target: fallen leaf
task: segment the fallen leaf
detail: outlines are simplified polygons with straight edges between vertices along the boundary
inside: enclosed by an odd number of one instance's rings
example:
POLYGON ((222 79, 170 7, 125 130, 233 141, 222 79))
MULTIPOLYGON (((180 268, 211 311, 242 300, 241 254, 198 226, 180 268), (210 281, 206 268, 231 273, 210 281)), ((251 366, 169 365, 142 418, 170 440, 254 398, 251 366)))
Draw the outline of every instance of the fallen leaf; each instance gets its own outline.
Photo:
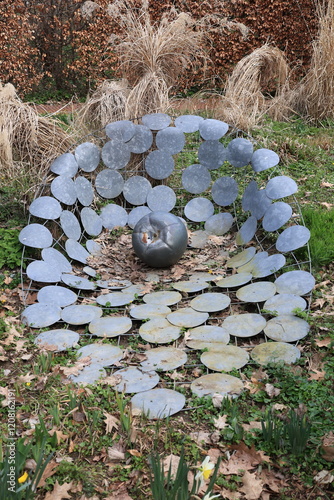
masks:
POLYGON ((241 497, 240 493, 236 491, 231 491, 224 488, 222 488, 221 493, 223 498, 229 500, 239 500, 241 497))
POLYGON ((262 426, 261 422, 257 421, 252 421, 248 423, 250 424, 242 424, 242 426, 246 432, 251 432, 255 430, 262 430, 262 426))
POLYGON ((72 367, 60 366, 59 370, 67 377, 70 375, 78 375, 79 373, 85 366, 90 365, 91 361, 91 359, 88 355, 87 357, 81 358, 75 362, 75 363, 72 367))
POLYGON ((104 411, 104 416, 106 417, 104 421, 106 424, 106 434, 111 433, 114 427, 117 431, 118 428, 119 420, 115 417, 112 415, 105 412, 104 411))
POLYGON ((274 387, 274 385, 272 384, 267 383, 266 385, 265 383, 265 392, 270 396, 268 397, 272 398, 279 395, 281 391, 280 389, 274 387))
POLYGON ((257 479, 256 473, 251 473, 246 471, 242 478, 241 478, 243 485, 239 490, 244 493, 247 500, 257 500, 260 498, 263 488, 263 482, 261 479, 257 479))
POLYGON ((72 486, 72 482, 68 483, 64 483, 63 485, 60 485, 57 480, 56 480, 53 491, 51 492, 47 492, 46 497, 45 495, 44 500, 56 500, 69 499, 74 498, 68 493, 72 486))
POLYGON ((223 429, 229 425, 226 423, 227 415, 221 415, 217 418, 215 418, 213 419, 214 423, 214 427, 220 430, 223 429))
POLYGON ((214 406, 214 407, 219 408, 222 406, 222 403, 225 398, 222 394, 218 393, 214 393, 212 397, 212 402, 214 406))
POLYGON ((318 483, 321 484, 329 484, 333 482, 334 480, 334 476, 331 472, 326 470, 322 470, 316 475, 315 475, 313 479, 318 483))
POLYGON ((128 449, 127 452, 131 455, 137 457, 142 457, 142 453, 135 449, 128 449))
POLYGON ((209 444, 211 443, 210 434, 211 433, 206 432, 199 430, 201 431, 190 433, 190 438, 195 441, 198 445, 209 444))
POLYGON ((45 486, 46 482, 46 479, 50 477, 56 473, 56 470, 59 464, 56 463, 56 461, 52 460, 47 465, 44 470, 39 482, 38 483, 37 487, 41 487, 45 486))
POLYGON ((315 342, 318 347, 327 347, 331 344, 333 340, 329 337, 327 337, 323 339, 316 339, 315 342))
POLYGON ((327 187, 331 188, 334 187, 334 184, 327 182, 323 182, 325 181, 321 182, 320 186, 323 187, 327 187))
POLYGON ((167 475, 170 469, 171 472, 171 479, 175 479, 180 460, 180 457, 172 454, 171 454, 165 458, 162 463, 163 463, 163 466, 164 474, 167 475))
POLYGON ((311 371, 309 376, 308 379, 309 380, 317 380, 315 381, 321 380, 325 377, 326 373, 326 372, 322 370, 317 370, 315 369, 311 371))
POLYGON ((122 443, 120 441, 113 446, 112 447, 108 447, 108 456, 110 460, 116 461, 120 461, 125 459, 125 449, 122 443))
POLYGON ((30 374, 30 372, 29 371, 26 375, 22 375, 18 377, 17 382, 20 384, 30 384, 32 380, 36 378, 35 375, 30 374))
POLYGON ((322 459, 323 457, 326 461, 333 462, 334 460, 334 435, 333 431, 331 431, 323 437, 321 449, 322 453, 322 459))

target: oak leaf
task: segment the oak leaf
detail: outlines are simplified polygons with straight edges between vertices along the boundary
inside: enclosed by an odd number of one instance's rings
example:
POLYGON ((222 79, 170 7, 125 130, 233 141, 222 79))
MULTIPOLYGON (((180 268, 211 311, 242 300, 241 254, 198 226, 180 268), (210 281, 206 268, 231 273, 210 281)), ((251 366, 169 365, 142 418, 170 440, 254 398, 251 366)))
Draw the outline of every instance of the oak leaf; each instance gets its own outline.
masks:
POLYGON ((257 500, 260 498, 263 488, 264 483, 261 479, 257 479, 256 473, 251 473, 246 471, 242 478, 243 486, 239 490, 244 493, 247 500, 257 500))
POLYGON ((118 429, 119 420, 115 417, 112 415, 105 412, 104 411, 104 416, 106 417, 104 421, 106 424, 106 434, 112 432, 113 428, 118 429))
POLYGON ((68 493, 72 486, 72 482, 68 483, 65 483, 61 485, 56 481, 52 492, 47 492, 46 497, 45 495, 44 500, 56 500, 69 499, 74 498, 68 493))

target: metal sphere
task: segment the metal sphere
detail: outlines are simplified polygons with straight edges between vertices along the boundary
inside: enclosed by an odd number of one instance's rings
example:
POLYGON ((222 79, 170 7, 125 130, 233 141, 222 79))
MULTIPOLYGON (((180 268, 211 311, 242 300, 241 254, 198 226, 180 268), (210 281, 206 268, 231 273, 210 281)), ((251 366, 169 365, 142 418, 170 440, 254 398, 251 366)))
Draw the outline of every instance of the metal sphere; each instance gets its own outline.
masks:
POLYGON ((156 211, 148 214, 138 221, 133 231, 132 238, 132 245, 137 256, 144 262, 152 267, 168 267, 174 264, 181 258, 187 247, 188 236, 186 227, 180 218, 168 212, 156 211))

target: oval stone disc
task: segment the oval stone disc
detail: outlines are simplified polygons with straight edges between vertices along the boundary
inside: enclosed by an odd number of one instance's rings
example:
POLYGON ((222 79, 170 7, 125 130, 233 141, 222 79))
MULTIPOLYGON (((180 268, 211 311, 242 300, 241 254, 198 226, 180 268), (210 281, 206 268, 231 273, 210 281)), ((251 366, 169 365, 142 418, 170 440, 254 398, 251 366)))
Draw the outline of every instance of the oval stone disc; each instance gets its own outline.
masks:
POLYGON ((26 269, 27 276, 32 280, 43 283, 55 283, 61 280, 61 274, 62 272, 57 265, 49 265, 51 264, 42 260, 36 260, 29 263, 26 269))
POLYGON ((159 131, 156 136, 156 145, 159 150, 166 152, 172 155, 176 154, 182 151, 185 144, 185 137, 182 131, 175 127, 168 127, 163 130, 159 131))
POLYGON ((191 280, 187 281, 181 281, 172 284, 172 287, 177 290, 181 292, 188 293, 192 293, 196 292, 201 291, 209 287, 208 283, 204 281, 196 280, 191 280))
POLYGON ((279 254, 274 254, 269 256, 265 256, 258 262, 253 266, 252 271, 253 277, 258 278, 266 277, 270 275, 275 273, 285 265, 287 259, 283 255, 279 254))
POLYGON ((92 208, 88 207, 84 207, 81 211, 81 219, 83 226, 84 229, 89 236, 97 236, 101 233, 102 229, 102 220, 101 218, 92 208))
POLYGON ((123 193, 124 197, 127 201, 133 205, 141 205, 146 203, 147 197, 152 187, 149 181, 145 178, 141 176, 136 175, 129 178, 124 184, 123 193))
POLYGON ((127 294, 126 292, 112 292, 110 293, 101 295, 96 298, 96 302, 101 305, 109 307, 120 307, 126 305, 130 303, 135 299, 134 294, 132 293, 127 294))
POLYGON ((100 161, 101 154, 99 148, 95 144, 88 142, 84 142, 76 147, 74 154, 76 160, 79 168, 85 172, 93 172, 97 167, 100 161))
POLYGON ((71 177, 63 175, 57 177, 52 181, 50 186, 51 192, 56 199, 63 203, 67 205, 72 205, 76 203, 77 197, 75 184, 71 177))
POLYGON ((165 179, 171 175, 174 169, 174 159, 168 151, 154 150, 148 154, 145 160, 145 169, 151 178, 160 180, 165 179))
POLYGON ((89 180, 82 176, 78 176, 74 181, 77 194, 78 200, 83 206, 88 207, 93 202, 94 198, 94 191, 91 183, 89 180))
POLYGON ((249 247, 227 260, 226 265, 229 268, 238 268, 250 261, 254 256, 256 254, 256 250, 255 247, 249 247))
POLYGON ((107 124, 105 128, 106 135, 111 139, 116 139, 120 140, 124 142, 128 142, 134 135, 136 131, 136 125, 129 120, 118 120, 118 121, 107 124))
POLYGON ((134 208, 133 208, 129 214, 128 219, 128 224, 130 228, 134 229, 134 228, 141 218, 142 218, 150 213, 152 211, 146 206, 139 206, 134 208))
POLYGON ((144 295, 143 300, 145 303, 150 304, 163 305, 168 306, 173 305, 177 303, 182 299, 182 295, 178 292, 174 291, 159 291, 157 292, 152 292, 148 294, 144 295))
POLYGON ((77 294, 70 290, 62 286, 45 286, 41 288, 37 294, 37 299, 39 303, 55 305, 59 307, 65 307, 75 303, 78 297, 77 294))
POLYGON ((315 285, 315 279, 310 272, 299 270, 294 271, 290 271, 279 276, 275 281, 276 288, 278 293, 289 293, 297 295, 306 295, 312 290, 315 285))
POLYGON ((227 151, 223 144, 216 140, 208 140, 201 143, 198 150, 198 158, 201 165, 205 166, 208 170, 212 170, 217 169, 222 166, 227 156, 227 151))
POLYGON ((94 282, 90 281, 86 278, 80 277, 72 274, 68 274, 64 273, 62 274, 61 275, 61 280, 67 285, 80 290, 95 290, 96 286, 94 282))
POLYGON ((146 341, 152 343, 156 343, 160 344, 169 343, 176 340, 180 336, 181 332, 180 328, 172 325, 168 320, 164 318, 158 317, 159 318, 154 318, 145 323, 143 323, 139 329, 139 335, 146 341))
POLYGON ((191 133, 199 131, 199 127, 200 123, 205 119, 203 117, 196 115, 181 115, 176 118, 174 122, 175 126, 183 132, 187 133, 191 133))
POLYGON ((198 312, 194 310, 194 309, 190 307, 180 308, 173 312, 167 315, 167 320, 174 325, 179 327, 192 328, 200 325, 204 323, 208 319, 209 315, 207 312, 198 312))
POLYGON ((264 148, 260 148, 254 152, 251 159, 251 163, 252 167, 255 172, 260 172, 266 170, 275 166, 279 163, 280 159, 278 155, 274 151, 264 148))
POLYGON ((199 295, 191 300, 190 304, 191 308, 195 309, 196 311, 203 312, 213 312, 220 311, 228 307, 231 301, 230 297, 220 292, 214 293, 204 293, 199 295))
POLYGON ((160 347, 148 350, 145 352, 146 360, 141 362, 142 370, 159 370, 166 371, 173 370, 183 365, 187 362, 187 354, 181 349, 170 346, 166 347, 162 346, 164 347, 160 347))
POLYGON ((266 194, 265 189, 257 189, 257 185, 254 190, 254 184, 250 183, 245 190, 242 200, 242 206, 245 211, 248 210, 251 212, 251 215, 255 216, 258 220, 262 218, 270 206, 272 201, 266 194))
POLYGON ((118 170, 124 168, 128 163, 130 159, 131 155, 130 149, 127 144, 120 140, 116 139, 112 139, 106 143, 102 149, 102 159, 105 165, 109 168, 113 170, 118 170))
POLYGON ((107 229, 112 229, 115 227, 123 227, 127 224, 128 220, 128 214, 124 208, 116 204, 110 204, 107 205, 102 208, 100 217, 102 221, 103 227, 107 229))
MULTIPOLYGON (((101 245, 94 240, 86 240, 86 248, 89 253, 93 255, 101 255, 101 251, 102 249, 101 245)), ((94 276, 95 278, 95 275, 94 276)))
POLYGON ((153 135, 150 129, 143 125, 135 125, 135 132, 133 136, 127 143, 130 151, 137 154, 143 153, 147 151, 151 146, 153 142, 153 135))
POLYGON ((57 352, 64 351, 77 345, 80 337, 78 333, 71 330, 65 329, 55 329, 40 333, 33 342, 38 346, 48 350, 49 351, 57 352))
POLYGON ((206 198, 202 198, 198 197, 199 198, 194 198, 187 203, 184 209, 185 216, 190 220, 196 222, 206 221, 210 217, 214 214, 214 207, 211 201, 206 198))
POLYGON ((163 185, 158 185, 151 189, 147 197, 147 204, 149 208, 153 211, 163 211, 168 212, 172 210, 175 206, 176 202, 176 195, 173 189, 167 186, 163 185))
POLYGON ((70 177, 74 177, 78 170, 78 165, 75 156, 71 153, 64 153, 57 158, 53 161, 50 167, 51 172, 55 173, 59 175, 62 175, 70 177))
POLYGON ((229 316, 223 321, 222 325, 225 330, 232 336, 243 338, 246 338, 254 336, 260 333, 265 327, 267 322, 265 318, 259 314, 253 313, 247 313, 243 314, 236 314, 229 316))
POLYGON ((199 131, 202 138, 206 140, 218 140, 222 137, 227 133, 229 127, 226 123, 216 119, 205 119, 199 123, 199 131))
POLYGON ((49 220, 49 219, 54 220, 59 218, 62 211, 62 208, 58 200, 50 196, 42 196, 35 199, 31 204, 29 208, 29 212, 33 215, 40 218, 44 219, 49 220))
POLYGON ((68 239, 65 243, 65 248, 67 253, 70 258, 78 261, 85 264, 87 263, 87 259, 90 255, 84 247, 77 241, 72 239, 68 239))
POLYGON ((263 281, 261 282, 253 283, 245 286, 239 289, 236 293, 238 299, 244 302, 263 302, 275 295, 276 291, 276 287, 274 283, 267 281, 263 281))
POLYGON ((304 226, 299 225, 295 225, 287 228, 280 234, 276 242, 276 246, 277 250, 283 253, 295 250, 302 247, 309 241, 310 237, 310 231, 304 226))
POLYGON ((71 272, 72 270, 72 266, 65 256, 59 251, 54 248, 50 247, 48 248, 44 248, 41 253, 42 259, 48 264, 52 267, 56 266, 59 270, 61 272, 71 272))
POLYGON ((297 192, 298 191, 298 187, 295 181, 289 177, 285 176, 276 176, 268 181, 266 188, 265 188, 267 196, 271 199, 277 199, 289 196, 297 192))
POLYGON ((101 288, 112 290, 121 290, 126 289, 127 294, 131 293, 132 294, 139 293, 135 287, 137 286, 132 284, 130 281, 126 280, 114 279, 111 278, 110 280, 96 280, 96 285, 101 288), (131 287, 131 292, 130 290, 131 287))
POLYGON ((211 216, 205 222, 205 231, 211 234, 215 235, 220 236, 224 234, 229 231, 233 224, 234 218, 230 213, 219 213, 211 216))
POLYGON ((26 226, 20 231, 19 236, 19 240, 23 245, 35 248, 46 248, 51 246, 53 241, 52 235, 48 228, 40 224, 34 224, 34 223, 26 226))
POLYGON ((213 185, 211 190, 212 198, 217 205, 222 206, 227 206, 233 203, 236 199, 238 195, 238 185, 236 181, 232 177, 226 176, 222 176, 215 181, 213 185))
POLYGON ((89 323, 95 319, 101 317, 103 312, 101 308, 96 306, 84 304, 80 304, 78 305, 71 305, 64 308, 61 313, 61 317, 65 323, 73 325, 80 325, 89 323))
POLYGON ((253 277, 251 273, 243 272, 241 273, 235 274, 222 279, 216 282, 216 286, 223 288, 232 288, 243 285, 249 282, 252 278, 253 277))
POLYGON ((164 113, 150 113, 152 114, 147 114, 142 117, 142 122, 144 125, 152 130, 157 131, 165 128, 169 126, 171 122, 171 117, 164 113))
POLYGON ((207 325, 203 325, 190 330, 189 329, 186 343, 187 347, 194 349, 204 349, 213 350, 218 349, 223 344, 229 344, 230 336, 226 329, 217 326, 207 325))
POLYGON ((201 358, 201 362, 210 369, 216 371, 230 371, 234 369, 239 369, 246 365, 249 360, 249 356, 246 350, 236 346, 232 345, 223 345, 218 348, 214 351, 212 350, 202 353, 201 358))
POLYGON ((267 209, 265 213, 262 221, 262 225, 265 230, 269 232, 273 232, 277 230, 283 226, 291 218, 292 214, 292 207, 288 204, 284 202, 275 202, 267 209))
POLYGON ((257 226, 257 220, 255 216, 250 216, 244 223, 241 227, 236 236, 236 240, 235 240, 237 245, 244 245, 251 241, 254 236, 256 232, 257 226))
POLYGON ((71 211, 65 210, 61 213, 60 217, 60 221, 62 229, 67 237, 74 240, 78 241, 80 239, 81 235, 81 227, 79 222, 77 218, 71 211))
POLYGON ((253 349, 250 354, 251 358, 257 363, 261 365, 265 365, 269 363, 278 363, 283 362, 287 364, 291 364, 295 362, 300 358, 301 354, 297 347, 287 343, 281 342, 267 342, 256 345, 253 349))
POLYGON ((281 342, 295 342, 303 338, 308 334, 310 327, 308 323, 304 320, 298 317, 291 315, 280 315, 269 320, 264 330, 266 336, 273 340, 281 342))
POLYGON ((211 183, 211 175, 209 171, 205 166, 198 164, 194 164, 189 166, 183 171, 182 176, 182 185, 184 189, 193 194, 199 194, 207 190, 211 183))
POLYGON ((307 305, 306 301, 298 295, 282 293, 283 294, 279 293, 274 296, 266 301, 263 306, 264 310, 272 312, 273 314, 280 315, 294 314, 294 310, 298 309, 299 310, 304 311, 307 305))
POLYGON ((231 140, 227 147, 227 160, 232 165, 237 168, 243 167, 249 164, 253 156, 253 144, 249 140, 242 138, 236 138, 231 140))
POLYGON ((79 359, 89 356, 93 363, 100 364, 105 367, 110 366, 120 361, 123 356, 123 352, 118 346, 114 346, 110 344, 102 343, 93 343, 84 346, 77 350, 77 354, 79 359))
POLYGON ((113 376, 121 378, 121 381, 114 387, 118 392, 129 393, 137 393, 147 391, 154 388, 158 384, 160 379, 158 374, 153 371, 144 371, 137 367, 129 366, 113 373, 113 376))
POLYGON ((54 305, 37 303, 29 306, 24 310, 21 316, 21 319, 23 323, 32 328, 42 328, 47 327, 59 321, 61 317, 61 308, 54 305))
POLYGON ((115 198, 121 194, 123 190, 124 186, 124 180, 121 174, 114 170, 109 169, 105 169, 98 173, 96 177, 95 183, 95 187, 98 194, 104 198, 109 199, 115 198))
POLYGON ((191 391, 198 397, 204 397, 208 396, 212 397, 216 393, 226 397, 230 396, 235 397, 241 393, 244 387, 243 381, 236 377, 227 374, 217 373, 212 374, 204 375, 198 378, 192 382, 191 387, 191 391))
POLYGON ((138 393, 133 396, 131 400, 132 415, 144 415, 149 419, 159 419, 168 417, 182 410, 186 400, 184 395, 177 391, 169 389, 151 389, 151 390, 138 393))
POLYGON ((108 316, 95 319, 89 323, 89 332, 96 336, 103 337, 115 337, 127 333, 132 327, 132 323, 131 319, 125 316, 115 317, 117 316, 108 316))
POLYGON ((264 259, 268 257, 268 252, 264 251, 260 251, 262 252, 257 252, 251 260, 245 264, 239 267, 238 266, 237 272, 251 272, 252 274, 253 269, 264 259))
POLYGON ((151 319, 157 317, 166 317, 172 311, 168 306, 152 304, 141 304, 130 309, 130 315, 135 319, 143 320, 147 319, 151 319))
POLYGON ((101 364, 92 363, 92 364, 86 366, 78 372, 78 375, 69 375, 69 379, 73 382, 82 385, 93 384, 102 378, 106 377, 107 373, 106 372, 101 364))

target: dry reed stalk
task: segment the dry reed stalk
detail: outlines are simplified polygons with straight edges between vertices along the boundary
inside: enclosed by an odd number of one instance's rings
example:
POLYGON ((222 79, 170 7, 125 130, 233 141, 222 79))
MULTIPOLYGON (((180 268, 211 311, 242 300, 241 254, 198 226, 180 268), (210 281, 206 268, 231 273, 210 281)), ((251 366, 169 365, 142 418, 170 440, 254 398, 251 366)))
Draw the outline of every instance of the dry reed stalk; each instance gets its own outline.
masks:
POLYGON ((328 0, 328 2, 324 2, 317 0, 317 12, 319 19, 319 31, 317 39, 313 43, 313 50, 310 67, 309 71, 294 91, 294 105, 297 112, 301 114, 304 118, 317 121, 327 118, 334 119, 334 0, 328 0))

